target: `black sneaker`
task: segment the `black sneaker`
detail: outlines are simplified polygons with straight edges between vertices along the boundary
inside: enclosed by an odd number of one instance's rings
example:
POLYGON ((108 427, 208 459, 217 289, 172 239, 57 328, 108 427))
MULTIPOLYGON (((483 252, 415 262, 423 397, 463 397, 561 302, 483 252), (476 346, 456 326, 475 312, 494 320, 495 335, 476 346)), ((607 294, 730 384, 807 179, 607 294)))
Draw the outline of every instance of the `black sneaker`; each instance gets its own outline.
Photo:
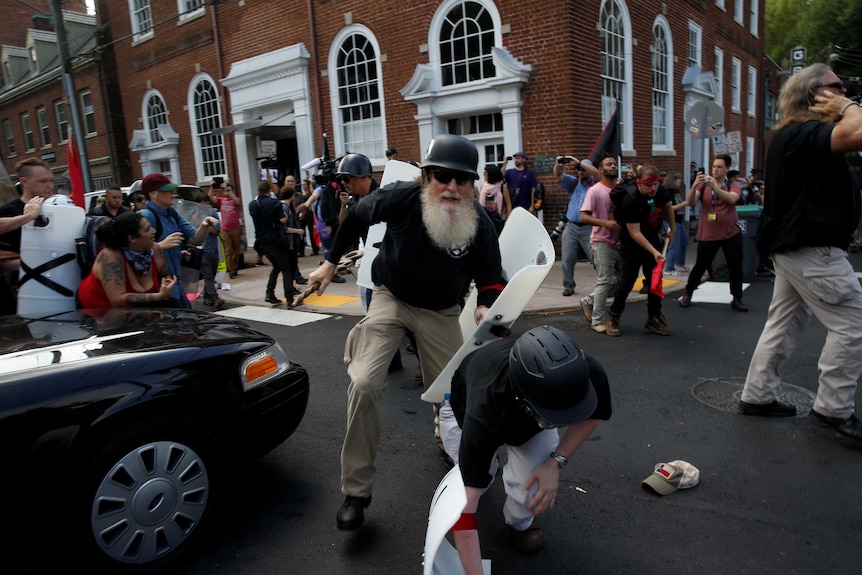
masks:
POLYGON ((809 412, 808 416, 811 421, 821 426, 832 430, 835 434, 852 439, 862 443, 862 422, 853 414, 847 419, 834 418, 825 416, 813 410, 809 412))
POLYGON ((370 505, 372 497, 370 496, 366 498, 351 496, 348 495, 338 512, 337 517, 337 528, 340 530, 355 530, 362 526, 364 522, 364 509, 370 505))
POLYGON ((797 414, 797 410, 794 405, 776 400, 766 404, 753 404, 740 400, 738 404, 738 412, 745 415, 749 415, 771 417, 792 417, 797 414))
POLYGON ((274 293, 269 293, 265 295, 265 300, 267 303, 274 304, 281 304, 282 300, 276 297, 274 293))

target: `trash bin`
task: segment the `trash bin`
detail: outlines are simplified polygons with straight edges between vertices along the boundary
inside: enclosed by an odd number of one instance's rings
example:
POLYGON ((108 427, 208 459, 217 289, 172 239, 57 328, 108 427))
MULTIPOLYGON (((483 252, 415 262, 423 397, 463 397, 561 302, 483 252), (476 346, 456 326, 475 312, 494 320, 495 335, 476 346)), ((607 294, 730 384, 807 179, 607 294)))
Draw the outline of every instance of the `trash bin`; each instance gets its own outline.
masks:
POLYGON ((742 268, 743 282, 750 283, 754 281, 757 268, 758 260, 757 248, 756 243, 763 207, 758 205, 743 205, 736 208, 743 240, 743 263, 742 268))
MULTIPOLYGON (((758 261, 756 242, 763 206, 755 205, 744 205, 736 207, 743 243, 742 282, 751 283, 755 280, 758 261)), ((712 272, 711 276, 714 281, 729 282, 729 274, 723 252, 719 250, 712 263, 712 272)))

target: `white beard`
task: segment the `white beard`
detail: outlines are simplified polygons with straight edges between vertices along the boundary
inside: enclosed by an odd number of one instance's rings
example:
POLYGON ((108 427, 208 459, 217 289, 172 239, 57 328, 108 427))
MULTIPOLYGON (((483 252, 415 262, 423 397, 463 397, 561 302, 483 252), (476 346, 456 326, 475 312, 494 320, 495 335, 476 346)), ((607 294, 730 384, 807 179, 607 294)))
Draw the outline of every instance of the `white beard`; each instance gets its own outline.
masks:
POLYGON ((453 250, 462 248, 470 243, 476 235, 478 228, 478 215, 472 201, 461 199, 457 206, 451 207, 432 197, 425 187, 421 193, 422 213, 422 219, 433 245, 445 250, 453 250))

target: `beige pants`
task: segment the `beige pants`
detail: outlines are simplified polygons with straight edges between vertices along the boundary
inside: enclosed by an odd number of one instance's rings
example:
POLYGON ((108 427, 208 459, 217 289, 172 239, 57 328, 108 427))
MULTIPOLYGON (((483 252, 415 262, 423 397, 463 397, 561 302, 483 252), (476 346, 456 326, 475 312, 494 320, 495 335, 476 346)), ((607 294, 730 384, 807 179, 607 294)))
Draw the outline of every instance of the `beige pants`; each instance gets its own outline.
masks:
POLYGON ((772 301, 769 308, 767 320, 752 357, 741 399, 752 404, 764 404, 772 401, 781 382, 781 371, 798 344, 812 314, 827 328, 827 337, 818 362, 819 383, 814 410, 823 415, 845 419, 854 413, 856 388, 862 369, 862 289, 845 251, 833 247, 801 248, 792 252, 772 255, 776 274, 772 301))
POLYGON ((344 359, 351 382, 348 388, 347 427, 341 454, 342 476, 342 493, 365 498, 371 495, 376 474, 376 457, 380 434, 378 403, 387 387, 388 367, 394 353, 408 329, 414 333, 425 384, 429 387, 461 345, 462 339, 458 318, 461 310, 457 305, 447 309, 434 311, 408 305, 395 298, 387 288, 378 285, 374 290, 368 314, 351 330, 346 342, 344 359))
POLYGON ((236 272, 238 268, 239 254, 241 246, 241 228, 233 230, 220 232, 220 236, 223 244, 225 255, 225 264, 229 273, 236 272))

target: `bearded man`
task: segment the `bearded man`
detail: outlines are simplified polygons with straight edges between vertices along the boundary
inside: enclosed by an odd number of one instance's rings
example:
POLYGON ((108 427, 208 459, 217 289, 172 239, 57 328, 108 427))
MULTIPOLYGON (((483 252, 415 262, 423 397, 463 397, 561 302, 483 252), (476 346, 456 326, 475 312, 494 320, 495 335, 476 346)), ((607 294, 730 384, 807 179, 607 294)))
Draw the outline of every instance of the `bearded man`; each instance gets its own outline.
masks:
POLYGON ((370 504, 375 476, 379 428, 378 402, 386 389, 388 365, 408 329, 414 333, 425 382, 432 383, 462 344, 459 322, 461 296, 472 279, 478 288, 477 322, 481 320, 502 290, 501 261, 496 232, 483 207, 473 197, 473 183, 477 179, 478 151, 473 143, 457 135, 439 135, 431 141, 422 167, 422 182, 397 182, 374 191, 350 209, 339 227, 326 262, 309 275, 309 281, 321 284, 317 294, 322 294, 330 282, 342 255, 352 248, 362 232, 374 223, 387 222, 387 231, 372 267, 374 290, 367 316, 352 329, 347 339, 344 357, 351 383, 348 388, 347 427, 341 455, 341 485, 345 500, 337 515, 337 527, 343 530, 355 530, 364 523, 364 508, 370 504))

